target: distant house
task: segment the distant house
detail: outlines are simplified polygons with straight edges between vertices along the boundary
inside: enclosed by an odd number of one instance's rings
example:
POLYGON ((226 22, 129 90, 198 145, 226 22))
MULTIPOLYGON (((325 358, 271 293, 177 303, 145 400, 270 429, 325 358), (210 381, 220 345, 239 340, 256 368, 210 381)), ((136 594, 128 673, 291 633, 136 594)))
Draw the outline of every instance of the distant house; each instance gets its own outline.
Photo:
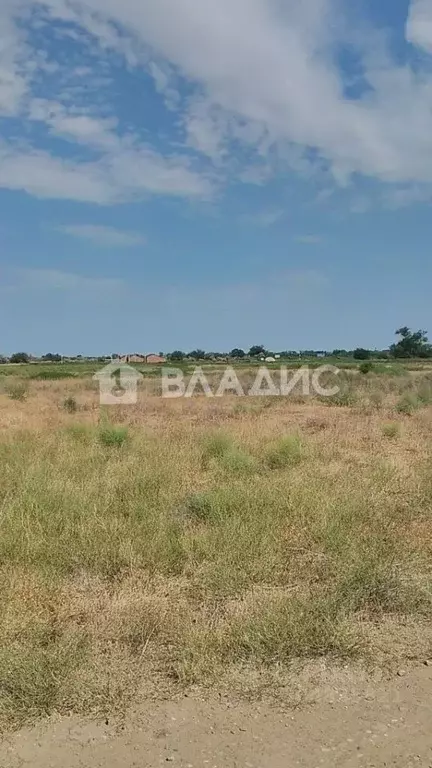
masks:
POLYGON ((126 364, 134 363, 147 364, 162 364, 166 362, 166 358, 162 356, 152 353, 147 355, 136 353, 131 354, 120 356, 119 361, 126 364))
POLYGON ((123 363, 127 364, 132 363, 140 363, 145 364, 146 362, 146 356, 142 354, 141 354, 133 353, 135 354, 130 354, 121 356, 120 358, 120 362, 123 363))

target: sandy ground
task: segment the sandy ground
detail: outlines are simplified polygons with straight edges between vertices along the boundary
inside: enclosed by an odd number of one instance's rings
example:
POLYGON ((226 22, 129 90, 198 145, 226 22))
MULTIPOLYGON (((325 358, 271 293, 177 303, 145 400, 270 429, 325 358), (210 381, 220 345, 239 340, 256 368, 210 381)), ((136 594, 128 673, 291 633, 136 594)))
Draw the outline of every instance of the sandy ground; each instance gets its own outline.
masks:
POLYGON ((297 765, 306 768, 414 768, 431 768, 432 761, 432 666, 418 665, 410 670, 402 670, 386 679, 357 678, 350 670, 331 677, 315 691, 314 702, 295 709, 272 702, 253 703, 234 701, 226 696, 210 700, 194 695, 175 700, 142 705, 121 723, 103 722, 87 722, 73 718, 54 719, 8 737, 0 748, 0 765, 4 768, 146 768, 171 764, 185 768, 292 768, 297 765))

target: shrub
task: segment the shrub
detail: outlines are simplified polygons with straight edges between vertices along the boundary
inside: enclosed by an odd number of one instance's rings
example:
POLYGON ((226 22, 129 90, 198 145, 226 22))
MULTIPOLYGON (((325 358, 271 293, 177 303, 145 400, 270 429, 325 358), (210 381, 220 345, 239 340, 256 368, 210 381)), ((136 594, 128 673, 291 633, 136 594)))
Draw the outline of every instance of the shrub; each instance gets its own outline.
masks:
POLYGON ((399 424, 396 422, 390 422, 382 426, 382 432, 384 436, 389 439, 394 439, 400 436, 401 429, 399 424))
POLYGON ((416 410, 420 407, 420 403, 419 399, 415 393, 411 392, 407 392, 401 397, 396 406, 397 413, 398 412, 406 415, 410 415, 416 410))
POLYGON ((204 465, 207 465, 211 459, 219 459, 227 452, 233 448, 233 441, 231 436, 223 432, 215 432, 205 438, 203 442, 202 459, 204 465))
POLYGON ((28 388, 25 382, 16 382, 12 383, 8 383, 5 390, 9 398, 13 400, 22 402, 26 400, 28 393, 28 388))
POLYGON ((369 395, 369 402, 372 407, 376 409, 382 408, 381 407, 383 403, 383 396, 381 392, 377 391, 372 391, 369 395))
POLYGON ((368 360, 366 361, 365 361, 359 365, 359 371, 364 375, 366 375, 372 371, 374 367, 372 361, 368 360))
POLYGON ((432 388, 430 382, 426 380, 421 382, 421 383, 417 390, 417 396, 420 401, 423 405, 429 405, 432 401, 432 388))
POLYGON ((257 470, 257 463, 254 457, 237 447, 233 447, 222 455, 220 459, 220 463, 223 468, 234 473, 251 473, 257 470))
POLYGON ((268 450, 266 456, 266 464, 272 469, 277 469, 295 465, 302 459, 302 449, 300 439, 297 435, 288 435, 283 437, 268 450))
POLYGON ((125 443, 128 438, 128 431, 127 427, 123 427, 106 424, 103 424, 99 429, 98 437, 101 444, 105 446, 120 447, 125 443))
POLYGON ((64 400, 63 405, 64 410, 65 410, 69 413, 74 413, 78 410, 78 406, 76 400, 71 396, 64 400))

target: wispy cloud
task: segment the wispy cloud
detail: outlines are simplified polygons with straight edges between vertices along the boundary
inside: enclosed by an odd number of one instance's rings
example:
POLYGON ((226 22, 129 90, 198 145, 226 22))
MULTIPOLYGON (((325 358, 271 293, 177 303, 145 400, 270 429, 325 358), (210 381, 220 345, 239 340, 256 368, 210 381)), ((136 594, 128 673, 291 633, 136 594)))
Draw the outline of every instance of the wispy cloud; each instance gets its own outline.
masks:
POLYGON ((126 287, 124 281, 120 279, 84 275, 53 269, 42 269, 22 268, 9 271, 8 280, 8 286, 19 290, 29 290, 33 293, 36 291, 59 292, 71 294, 77 298, 83 293, 92 295, 96 297, 103 295, 113 297, 126 287))
POLYGON ((241 221, 245 223, 264 228, 271 227, 279 221, 285 216, 285 211, 282 209, 269 209, 255 212, 254 214, 246 214, 241 217, 241 221))
POLYGON ((135 232, 122 230, 107 226, 78 224, 72 225, 62 225, 56 228, 56 230, 70 236, 80 239, 89 241, 98 246, 111 248, 134 247, 146 244, 146 239, 142 234, 135 232))
POLYGON ((22 135, 14 122, 14 137, 0 144, 0 186, 24 190, 33 195, 110 204, 155 195, 208 200, 222 184, 233 182, 266 183, 271 176, 282 177, 288 170, 308 180, 323 173, 332 185, 347 185, 361 175, 390 186, 432 185, 432 71, 426 55, 432 53, 432 6, 430 0, 411 0, 405 33, 405 59, 394 56, 385 37, 364 18, 359 26, 348 5, 335 0, 308 0, 282 3, 271 0, 127 0, 43 0, 2 0, 0 15, 0 114, 21 121, 22 135), (56 66, 62 74, 65 66, 60 57, 52 61, 53 45, 44 50, 39 38, 50 31, 67 35, 84 62, 88 52, 96 55, 113 77, 120 55, 128 65, 125 77, 150 78, 171 116, 170 137, 162 142, 160 134, 153 142, 139 116, 125 127, 114 99, 105 102, 83 63, 87 88, 60 93, 46 85, 56 66), (340 45, 348 48, 358 63, 362 83, 357 98, 347 95, 347 74, 333 54, 340 45), (34 47, 30 26, 38 23, 38 50, 34 47), (58 103, 45 96, 57 92, 58 103), (54 136, 61 141, 47 147, 54 136))
POLYGON ((213 193, 212 183, 206 178, 195 172, 182 159, 162 157, 147 147, 125 148, 102 157, 96 161, 76 161, 53 155, 46 151, 0 141, 0 187, 25 191, 35 197, 65 199, 102 204, 121 203, 142 198, 149 194, 184 198, 209 199, 213 193))

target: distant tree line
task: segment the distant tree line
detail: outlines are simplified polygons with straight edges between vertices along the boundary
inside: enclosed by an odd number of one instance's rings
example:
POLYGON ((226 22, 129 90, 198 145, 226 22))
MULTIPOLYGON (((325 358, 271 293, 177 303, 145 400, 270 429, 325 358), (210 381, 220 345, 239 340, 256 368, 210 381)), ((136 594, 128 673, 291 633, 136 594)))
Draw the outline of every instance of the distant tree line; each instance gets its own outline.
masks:
MULTIPOLYGON (((305 350, 299 351, 293 351, 285 350, 278 353, 281 358, 288 359, 313 358, 318 357, 349 358, 361 361, 369 360, 374 358, 379 359, 428 358, 432 358, 432 346, 428 340, 427 331, 420 330, 414 332, 406 326, 395 331, 398 341, 391 345, 389 349, 383 350, 373 350, 359 347, 353 350, 337 349, 330 351, 305 350)), ((177 350, 166 356, 173 361, 181 361, 187 359, 201 360, 225 357, 234 359, 273 357, 275 353, 267 349, 262 345, 253 345, 248 351, 238 348, 234 348, 228 353, 206 352, 202 350, 197 350, 187 353, 177 350)))
MULTIPOLYGON (((365 361, 375 359, 395 359, 432 358, 432 346, 429 342, 427 332, 423 330, 413 331, 405 325, 396 331, 397 341, 385 350, 373 350, 365 348, 357 348, 353 350, 337 349, 330 351, 304 350, 300 351, 286 350, 277 353, 267 349, 264 345, 254 345, 247 351, 240 348, 234 348, 229 352, 207 352, 201 349, 196 349, 188 353, 177 349, 166 356, 170 362, 181 362, 185 360, 203 361, 208 360, 227 360, 259 359, 276 356, 280 359, 324 358, 353 359, 360 361, 365 361)), ((39 358, 35 358, 24 352, 18 352, 8 357, 0 354, 0 363, 8 363, 23 364, 33 362, 61 362, 66 359, 79 361, 90 360, 102 363, 120 356, 116 354, 89 358, 79 355, 74 358, 65 358, 58 353, 48 353, 39 358)))

